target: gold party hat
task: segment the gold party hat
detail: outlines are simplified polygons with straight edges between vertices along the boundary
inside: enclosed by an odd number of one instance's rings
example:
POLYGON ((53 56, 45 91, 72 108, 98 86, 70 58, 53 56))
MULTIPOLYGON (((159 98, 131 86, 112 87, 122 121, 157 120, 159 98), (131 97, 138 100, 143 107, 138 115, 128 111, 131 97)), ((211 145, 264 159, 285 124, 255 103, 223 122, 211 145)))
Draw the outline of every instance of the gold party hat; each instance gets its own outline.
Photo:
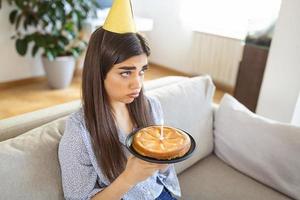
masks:
POLYGON ((103 30, 104 29, 111 32, 123 34, 121 33, 137 33, 135 23, 133 18, 133 14, 131 2, 130 0, 114 0, 114 2, 111 8, 103 26, 103 30))

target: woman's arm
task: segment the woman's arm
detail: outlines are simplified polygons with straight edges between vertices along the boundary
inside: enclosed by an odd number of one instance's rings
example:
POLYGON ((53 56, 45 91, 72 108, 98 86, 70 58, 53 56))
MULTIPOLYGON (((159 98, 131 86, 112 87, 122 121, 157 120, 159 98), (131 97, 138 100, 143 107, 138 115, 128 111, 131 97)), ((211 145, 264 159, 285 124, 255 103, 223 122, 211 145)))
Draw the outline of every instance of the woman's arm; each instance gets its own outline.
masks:
POLYGON ((122 198, 126 192, 130 190, 133 186, 142 181, 153 175, 157 170, 163 170, 169 165, 161 164, 157 164, 146 162, 135 157, 131 156, 128 159, 125 170, 120 174, 121 175, 114 180, 110 185, 100 192, 95 195, 92 199, 95 200, 108 200, 106 199, 114 200, 118 200, 122 198))
POLYGON ((106 199, 115 200, 119 200, 123 197, 125 193, 129 191, 132 187, 133 186, 128 183, 127 183, 123 174, 122 173, 121 175, 107 187, 105 189, 98 193, 93 197, 92 196, 92 200, 108 200, 106 199))
POLYGON ((89 199, 104 188, 99 185, 97 180, 98 176, 92 164, 85 144, 83 140, 82 134, 86 131, 82 124, 80 116, 78 113, 73 114, 67 119, 64 133, 59 144, 58 155, 59 160, 61 169, 62 183, 64 195, 64 198, 68 200, 81 199, 89 199))

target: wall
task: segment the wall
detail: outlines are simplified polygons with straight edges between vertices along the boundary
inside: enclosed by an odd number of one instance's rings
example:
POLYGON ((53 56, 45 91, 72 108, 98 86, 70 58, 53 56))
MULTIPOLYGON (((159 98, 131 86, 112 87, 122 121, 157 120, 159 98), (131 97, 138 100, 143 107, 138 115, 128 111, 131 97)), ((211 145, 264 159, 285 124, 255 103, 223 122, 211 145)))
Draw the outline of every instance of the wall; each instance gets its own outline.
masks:
POLYGON ((192 73, 192 62, 190 57, 192 48, 193 37, 193 33, 188 27, 184 27, 180 19, 180 10, 183 0, 150 0, 152 1, 144 0, 133 0, 134 10, 135 14, 144 17, 148 17, 154 19, 154 24, 153 31, 146 33, 149 41, 150 47, 152 51, 152 55, 150 57, 150 61, 154 63, 162 65, 162 66, 171 67, 176 70, 185 72, 192 73))
POLYGON ((141 16, 151 18, 154 20, 154 25, 153 30, 147 33, 147 35, 152 53, 150 57, 150 62, 151 62, 189 74, 195 75, 206 74, 211 75, 214 80, 227 88, 233 89, 235 85, 238 68, 242 55, 243 49, 243 42, 241 38, 236 39, 192 30, 196 28, 187 20, 181 17, 182 14, 187 2, 183 0, 153 0, 149 1, 145 0, 134 0, 133 2, 135 14, 141 16))
POLYGON ((300 89, 300 34, 300 11, 299 13, 300 4, 300 0, 282 0, 281 8, 278 20, 276 25, 273 39, 270 50, 263 82, 256 112, 266 117, 284 122, 290 122, 293 114, 300 89))
POLYGON ((2 7, 0 10, 0 83, 3 82, 15 80, 22 79, 30 77, 40 76, 44 74, 43 68, 42 67, 41 60, 38 58, 35 59, 28 55, 26 57, 22 57, 18 55, 15 49, 15 42, 10 38, 14 32, 14 28, 9 22, 8 18, 11 8, 7 5, 6 1, 2 1, 2 7))

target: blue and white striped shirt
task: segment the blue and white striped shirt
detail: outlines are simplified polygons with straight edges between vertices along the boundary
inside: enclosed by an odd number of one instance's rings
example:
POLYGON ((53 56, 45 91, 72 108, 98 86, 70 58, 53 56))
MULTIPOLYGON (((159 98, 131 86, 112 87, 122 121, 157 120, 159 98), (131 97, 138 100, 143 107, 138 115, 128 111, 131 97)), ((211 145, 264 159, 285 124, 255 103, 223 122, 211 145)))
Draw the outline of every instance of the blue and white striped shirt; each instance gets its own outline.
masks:
MULTIPOLYGON (((59 145, 59 160, 61 168, 63 189, 65 198, 70 200, 81 199, 91 199, 91 197, 102 190, 110 184, 109 180, 104 176, 101 169, 98 165, 92 146, 90 134, 89 133, 85 126, 83 112, 82 108, 78 112, 71 114, 67 120, 64 135, 63 135, 59 145)), ((180 187, 173 163, 164 171, 156 171, 152 176, 136 185, 127 192, 122 198, 125 200, 152 200, 159 196, 164 186, 174 195, 178 197, 181 196, 180 187)), ((163 115, 161 106, 158 100, 152 97, 148 97, 154 118, 156 124, 161 124, 163 121, 163 115)), ((125 145, 126 134, 119 130, 118 133, 120 142, 125 145)), ((126 155, 129 156, 128 150, 123 146, 126 155)))

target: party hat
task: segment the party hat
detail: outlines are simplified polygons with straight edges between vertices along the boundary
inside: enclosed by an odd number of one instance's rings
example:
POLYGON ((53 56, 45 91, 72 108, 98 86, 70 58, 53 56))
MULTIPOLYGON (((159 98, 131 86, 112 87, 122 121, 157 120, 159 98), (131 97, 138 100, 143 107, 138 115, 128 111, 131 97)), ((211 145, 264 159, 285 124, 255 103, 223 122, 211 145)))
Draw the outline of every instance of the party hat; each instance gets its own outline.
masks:
POLYGON ((103 30, 104 29, 111 32, 123 34, 121 33, 137 33, 135 23, 133 18, 133 14, 131 2, 130 0, 114 0, 114 2, 111 8, 103 26, 103 30))

